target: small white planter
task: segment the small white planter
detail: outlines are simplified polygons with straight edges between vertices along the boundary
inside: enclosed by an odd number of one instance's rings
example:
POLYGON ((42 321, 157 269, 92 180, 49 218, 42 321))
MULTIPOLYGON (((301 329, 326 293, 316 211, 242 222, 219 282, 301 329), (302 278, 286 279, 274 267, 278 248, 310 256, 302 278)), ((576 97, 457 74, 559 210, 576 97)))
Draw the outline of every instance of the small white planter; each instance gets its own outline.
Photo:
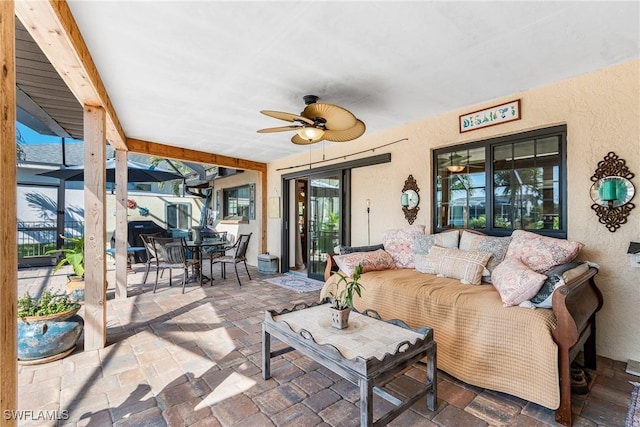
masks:
POLYGON ((331 327, 338 329, 344 329, 348 327, 349 314, 350 314, 352 308, 347 308, 340 310, 330 307, 331 319, 331 327))

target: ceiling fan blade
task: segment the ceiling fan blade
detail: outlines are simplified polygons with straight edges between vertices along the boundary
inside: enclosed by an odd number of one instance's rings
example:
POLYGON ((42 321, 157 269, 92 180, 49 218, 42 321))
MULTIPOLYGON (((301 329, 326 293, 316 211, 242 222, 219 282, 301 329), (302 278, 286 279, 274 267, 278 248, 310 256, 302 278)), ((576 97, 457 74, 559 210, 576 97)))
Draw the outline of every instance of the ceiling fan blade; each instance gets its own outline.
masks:
POLYGON ((325 125, 326 129, 340 131, 350 129, 356 125, 357 118, 349 111, 341 107, 332 104, 318 103, 314 103, 305 107, 304 111, 302 113, 303 116, 310 119, 321 118, 325 119, 325 125))
POLYGON ((297 145, 307 145, 314 144, 323 140, 326 139, 324 136, 319 139, 311 141, 305 139, 301 137, 297 134, 296 134, 291 138, 291 142, 297 145))
POLYGON ((312 125, 315 123, 311 120, 309 118, 297 115, 291 113, 283 112, 268 110, 261 110, 260 112, 265 115, 282 120, 292 122, 297 121, 312 125))
POLYGON ((353 140, 358 138, 365 132, 366 128, 365 124, 360 120, 356 118, 356 124, 352 128, 345 130, 337 131, 339 130, 326 130, 322 138, 329 141, 338 142, 344 142, 353 140))
POLYGON ((260 133, 270 133, 288 131, 294 131, 300 128, 302 126, 289 125, 291 126, 286 126, 269 128, 261 129, 256 132, 260 133))

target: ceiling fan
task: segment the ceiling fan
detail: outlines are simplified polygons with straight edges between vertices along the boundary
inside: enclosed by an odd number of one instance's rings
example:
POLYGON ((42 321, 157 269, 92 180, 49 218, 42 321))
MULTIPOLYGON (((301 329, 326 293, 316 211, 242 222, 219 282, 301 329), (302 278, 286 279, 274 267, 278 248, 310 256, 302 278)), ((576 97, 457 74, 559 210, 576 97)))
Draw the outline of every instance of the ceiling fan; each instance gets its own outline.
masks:
POLYGON ((349 111, 336 105, 317 102, 320 97, 313 95, 307 95, 303 97, 306 106, 303 111, 298 115, 290 113, 268 110, 260 110, 261 113, 274 118, 294 123, 293 125, 261 129, 256 132, 261 133, 268 133, 288 131, 294 131, 297 133, 290 139, 294 144, 303 145, 309 145, 324 140, 336 142, 344 142, 354 140, 363 134, 366 129, 366 125, 349 111))
POLYGON ((446 167, 450 172, 457 173, 462 172, 465 168, 469 166, 468 162, 471 156, 467 154, 463 156, 457 153, 449 153, 449 158, 445 160, 439 158, 439 167, 446 167))

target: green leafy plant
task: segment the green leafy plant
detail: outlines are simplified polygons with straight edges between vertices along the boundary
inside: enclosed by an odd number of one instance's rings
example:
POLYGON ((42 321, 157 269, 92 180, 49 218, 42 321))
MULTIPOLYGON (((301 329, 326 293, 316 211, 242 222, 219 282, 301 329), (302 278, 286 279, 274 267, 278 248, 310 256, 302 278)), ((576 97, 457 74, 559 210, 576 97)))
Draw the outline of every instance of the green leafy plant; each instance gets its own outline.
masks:
POLYGON ((348 277, 340 272, 336 273, 340 278, 336 283, 334 289, 329 289, 327 293, 332 299, 332 307, 339 310, 353 307, 353 298, 355 293, 360 297, 364 287, 358 282, 362 273, 362 265, 360 264, 355 269, 352 277, 348 277), (342 288, 341 284, 345 284, 342 288))
POLYGON ((66 312, 72 309, 78 308, 79 304, 71 301, 66 293, 53 293, 50 289, 46 288, 42 293, 39 298, 32 298, 28 291, 18 299, 18 317, 21 318, 33 316, 42 316, 66 312))
POLYGON ((68 264, 72 266, 75 275, 82 277, 84 274, 84 236, 80 237, 72 237, 60 236, 66 241, 72 243, 71 248, 66 248, 47 251, 46 254, 62 253, 62 258, 54 268, 54 272, 57 272, 63 265, 68 264))

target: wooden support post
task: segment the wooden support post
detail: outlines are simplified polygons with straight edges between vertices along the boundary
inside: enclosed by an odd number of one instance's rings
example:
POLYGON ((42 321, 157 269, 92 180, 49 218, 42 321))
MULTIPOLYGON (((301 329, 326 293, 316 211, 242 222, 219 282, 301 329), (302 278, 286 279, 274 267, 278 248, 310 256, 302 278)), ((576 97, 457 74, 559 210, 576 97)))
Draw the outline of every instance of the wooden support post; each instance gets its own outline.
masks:
POLYGON ((115 173, 116 177, 116 211, 115 240, 116 244, 115 248, 116 274, 116 285, 115 294, 117 299, 123 298, 127 298, 127 284, 128 256, 127 252, 128 242, 128 231, 127 204, 128 190, 127 192, 128 181, 127 152, 122 150, 116 150, 116 169, 115 173))
POLYGON ((105 221, 106 175, 105 163, 106 153, 106 117, 104 109, 100 107, 84 106, 84 163, 85 249, 85 313, 84 346, 85 350, 91 350, 104 348, 106 341, 106 241, 105 221))
POLYGON ((0 1, 0 183, 0 202, 4 208, 0 210, 0 274, 0 426, 16 426, 16 418, 4 415, 17 409, 17 246, 17 215, 16 206, 17 200, 16 113, 15 29, 14 1, 0 1))

